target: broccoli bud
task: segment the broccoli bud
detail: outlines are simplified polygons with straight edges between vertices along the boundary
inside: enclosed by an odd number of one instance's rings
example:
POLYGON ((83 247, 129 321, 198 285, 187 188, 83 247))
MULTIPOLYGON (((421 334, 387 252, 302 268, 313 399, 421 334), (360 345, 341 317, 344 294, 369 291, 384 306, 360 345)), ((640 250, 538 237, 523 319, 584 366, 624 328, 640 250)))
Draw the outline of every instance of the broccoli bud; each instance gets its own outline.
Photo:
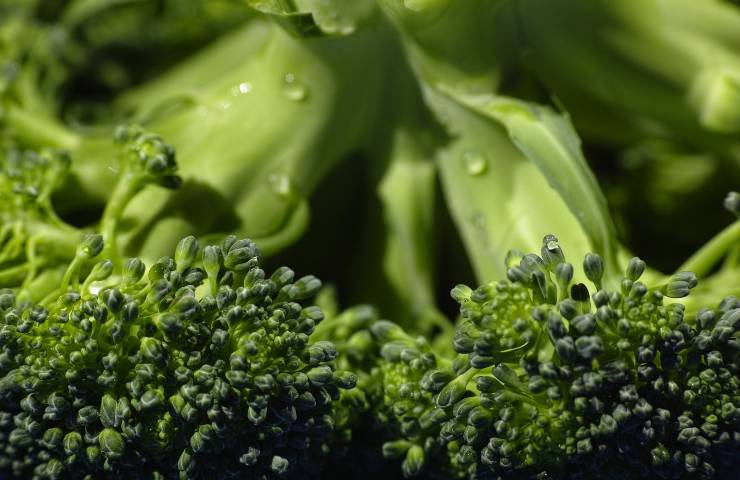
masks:
POLYGON ((740 193, 732 191, 728 193, 724 201, 724 205, 726 209, 740 219, 740 193))

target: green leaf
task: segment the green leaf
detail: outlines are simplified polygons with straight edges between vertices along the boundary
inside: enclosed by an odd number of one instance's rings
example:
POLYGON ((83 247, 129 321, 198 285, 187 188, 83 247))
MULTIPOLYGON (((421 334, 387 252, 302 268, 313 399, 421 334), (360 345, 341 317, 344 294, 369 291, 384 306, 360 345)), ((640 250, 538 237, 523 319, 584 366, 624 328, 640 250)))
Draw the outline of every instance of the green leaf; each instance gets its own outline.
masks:
POLYGON ((581 151, 579 138, 567 114, 558 113, 548 107, 511 98, 491 95, 468 96, 451 93, 456 100, 480 113, 498 121, 505 127, 512 142, 526 158, 534 163, 546 178, 550 186, 557 191, 592 242, 594 250, 605 258, 610 270, 609 275, 620 275, 617 259, 617 248, 615 230, 606 202, 598 183, 581 151))
POLYGON ((446 200, 463 240, 476 275, 481 283, 504 277, 506 271, 505 258, 511 248, 523 251, 538 251, 542 244, 543 235, 555 232, 566 255, 570 251, 588 251, 593 248, 589 238, 559 193, 551 188, 542 172, 517 149, 504 129, 496 122, 473 112, 446 96, 430 90, 428 96, 438 114, 447 119, 448 128, 458 137, 438 154, 437 163, 446 200), (479 163, 485 163, 485 168, 480 167, 479 163))

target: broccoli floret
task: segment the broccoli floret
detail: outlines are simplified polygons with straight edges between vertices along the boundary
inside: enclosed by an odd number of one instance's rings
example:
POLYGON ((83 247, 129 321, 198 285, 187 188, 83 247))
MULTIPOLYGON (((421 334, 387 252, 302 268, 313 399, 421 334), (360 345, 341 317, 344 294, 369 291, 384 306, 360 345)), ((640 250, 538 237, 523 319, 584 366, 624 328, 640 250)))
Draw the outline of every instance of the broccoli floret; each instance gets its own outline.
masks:
MULTIPOLYGON (((311 341, 311 333, 324 316, 319 308, 305 305, 322 285, 313 275, 296 279, 293 271, 283 266, 268 277, 260 267, 259 251, 253 242, 228 236, 221 244, 200 248, 194 236, 182 239, 173 257, 163 257, 147 269, 141 259, 131 258, 117 271, 108 260, 101 260, 77 285, 66 284, 55 294, 36 304, 21 304, 10 289, 0 293, 2 352, 0 356, 0 470, 23 478, 87 478, 104 475, 108 478, 304 478, 317 475, 327 440, 334 427, 332 407, 342 390, 354 387, 355 376, 332 366, 338 352, 329 341, 311 341)), ((98 259, 103 249, 100 235, 90 235, 78 250, 77 258, 98 259)), ((77 262, 71 262, 67 277, 78 277, 77 262)))
POLYGON ((740 382, 737 375, 740 356, 740 300, 729 295, 716 307, 686 313, 686 306, 670 298, 685 298, 698 283, 693 273, 679 272, 660 285, 648 285, 639 281, 647 266, 637 257, 629 261, 617 291, 603 287, 604 263, 599 255, 586 254, 582 268, 594 289, 576 281, 555 236, 546 236, 540 255, 511 252, 507 259, 508 279, 483 285, 474 290, 461 284, 451 294, 460 305, 460 317, 452 343, 457 355, 449 358, 432 350, 424 339, 413 339, 391 322, 377 321, 355 326, 344 317, 333 333, 348 340, 338 344, 359 372, 360 384, 388 440, 382 451, 387 457, 403 457, 402 470, 406 477, 493 478, 723 478, 739 467, 736 453, 740 443, 740 382))
MULTIPOLYGON (((570 478, 590 478, 596 475, 612 478, 712 478, 738 466, 736 456, 740 391, 737 367, 740 302, 734 297, 728 297, 715 309, 701 311, 695 318, 687 318, 681 303, 668 303, 665 299, 686 297, 698 281, 691 272, 678 273, 662 285, 649 287, 639 281, 646 264, 635 257, 629 263, 618 291, 608 291, 599 286, 604 267, 598 255, 585 255, 583 269, 595 288, 590 295, 586 285, 572 282, 572 266, 566 263, 555 239, 546 236, 541 256, 526 255, 507 271, 510 282, 497 282, 471 290, 460 286, 452 292, 461 306, 461 320, 454 346, 467 361, 466 380, 455 390, 461 399, 454 401, 440 432, 451 442, 460 443, 460 461, 466 460, 477 477, 515 476, 529 477, 545 474, 570 478), (459 411, 465 401, 479 407, 475 414, 459 411)), ((447 405, 440 402, 455 380, 436 393, 439 408, 447 405)))
POLYGON ((350 435, 345 437, 340 445, 349 451, 355 464, 347 466, 345 457, 332 460, 344 463, 341 470, 345 475, 378 476, 380 471, 394 471, 385 459, 399 462, 404 475, 412 477, 421 473, 431 478, 437 474, 442 478, 448 478, 447 456, 443 459, 428 455, 432 452, 439 453, 444 445, 436 436, 438 428, 429 412, 434 408, 432 395, 421 386, 426 383, 425 374, 436 368, 449 367, 450 362, 442 356, 436 354, 423 336, 414 337, 406 333, 399 325, 387 320, 381 320, 374 308, 367 305, 359 305, 334 316, 330 315, 316 330, 317 338, 333 341, 339 353, 337 363, 340 367, 354 372, 357 376, 357 389, 342 392, 341 403, 345 406, 343 424, 351 427, 350 435))
MULTIPOLYGON (((11 148, 0 151, 0 250, 0 286, 20 290, 21 298, 37 301, 56 290, 69 261, 75 257, 75 251, 86 230, 66 223, 57 215, 51 196, 64 181, 72 162, 68 153, 63 150, 45 149, 40 152, 11 148)), ((117 128, 114 146, 108 147, 114 158, 106 159, 114 171, 115 183, 98 228, 104 240, 105 257, 116 266, 124 260, 117 244, 118 226, 125 209, 133 197, 148 185, 157 185, 167 188, 176 188, 180 183, 173 149, 159 137, 134 126, 117 128)))

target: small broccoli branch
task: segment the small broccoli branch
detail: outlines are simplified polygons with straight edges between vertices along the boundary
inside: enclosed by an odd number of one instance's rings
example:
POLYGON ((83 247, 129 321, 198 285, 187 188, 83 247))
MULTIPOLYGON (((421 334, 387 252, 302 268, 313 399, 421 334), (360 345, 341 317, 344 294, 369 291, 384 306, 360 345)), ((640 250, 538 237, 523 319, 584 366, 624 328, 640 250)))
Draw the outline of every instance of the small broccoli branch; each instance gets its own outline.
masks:
POLYGON ((46 150, 39 153, 28 151, 7 150, 0 154, 0 216, 3 226, 0 236, 0 275, 4 278, 3 286, 20 286, 21 290, 28 289, 40 271, 72 255, 81 235, 80 231, 59 219, 52 208, 50 196, 68 170, 70 160, 62 151, 46 150))
POLYGON ((171 146, 167 144, 158 136, 146 132, 138 126, 118 127, 114 134, 115 142, 121 145, 122 150, 118 157, 118 163, 117 182, 107 203, 101 220, 100 229, 106 243, 106 251, 105 255, 113 261, 115 265, 120 265, 120 257, 117 245, 117 230, 119 222, 123 216, 125 208, 138 192, 148 185, 153 184, 169 188, 177 188, 182 181, 176 174, 177 167, 174 150, 171 146))
POLYGON ((2 286, 18 288, 23 301, 35 301, 52 294, 59 288, 59 277, 45 273, 66 268, 60 288, 77 288, 80 276, 88 269, 88 261, 99 253, 89 255, 94 249, 91 244, 81 250, 77 247, 82 238, 84 245, 94 238, 115 267, 121 267, 122 261, 116 240, 118 224, 130 200, 147 185, 155 184, 171 188, 180 185, 173 149, 159 137, 145 132, 139 126, 117 128, 115 139, 121 146, 118 161, 117 181, 100 221, 99 230, 103 234, 90 237, 86 230, 69 225, 57 216, 52 203, 52 194, 64 181, 70 167, 70 157, 64 150, 44 150, 39 153, 33 151, 5 150, 0 158, 0 217, 3 225, 0 231, 0 276, 2 286))
MULTIPOLYGON (((740 246, 740 220, 737 220, 716 235, 700 249, 691 256, 678 270, 692 271, 701 278, 708 275, 721 259, 726 256, 728 257, 726 268, 731 268, 735 267, 738 253, 740 246)), ((740 195, 736 192, 730 192, 727 196, 724 203, 727 210, 740 218, 740 195)))
POLYGON ((727 255, 740 245, 740 221, 736 221, 715 236, 678 268, 681 270, 692 271, 700 277, 708 275, 711 271, 724 256, 727 255))
POLYGON ((0 106, 0 127, 11 130, 13 137, 30 147, 44 147, 74 150, 81 142, 80 136, 54 117, 43 112, 33 111, 11 104, 4 108, 0 106))

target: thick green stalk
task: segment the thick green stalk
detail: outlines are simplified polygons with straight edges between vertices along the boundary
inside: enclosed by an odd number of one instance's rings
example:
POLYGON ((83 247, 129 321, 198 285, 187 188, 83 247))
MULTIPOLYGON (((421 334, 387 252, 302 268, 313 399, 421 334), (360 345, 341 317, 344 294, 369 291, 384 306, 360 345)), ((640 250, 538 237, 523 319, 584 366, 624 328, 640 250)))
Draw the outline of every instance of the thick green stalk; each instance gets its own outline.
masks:
POLYGON ((522 0, 513 3, 519 27, 519 40, 524 46, 522 59, 558 97, 573 115, 576 126, 587 138, 614 144, 633 144, 641 138, 666 138, 705 151, 731 153, 737 144, 736 133, 740 127, 738 86, 740 82, 740 57, 737 53, 740 42, 740 13, 735 7, 716 0, 701 1, 683 0, 664 2, 653 0, 623 0, 612 2, 595 2, 588 0, 561 1, 522 0))
POLYGON ((25 109, 12 104, 0 110, 0 126, 4 125, 11 129, 13 136, 28 146, 38 148, 59 148, 73 150, 80 144, 80 137, 56 119, 43 112, 25 109))
POLYGON ((544 106, 512 99, 499 95, 500 81, 510 67, 518 46, 515 15, 505 2, 486 0, 463 2, 421 2, 412 9, 399 0, 382 1, 384 10, 401 31, 408 58, 423 88, 426 102, 455 140, 440 154, 439 166, 446 195, 459 229, 463 234, 468 253, 481 282, 502 277, 505 272, 503 259, 510 248, 517 248, 526 251, 539 249, 544 233, 555 232, 566 250, 592 250, 603 256, 607 263, 607 282, 618 277, 616 235, 602 193, 581 152, 579 140, 567 116, 544 106))
MULTIPOLYGON (((147 190, 133 199, 125 214, 128 221, 121 237, 123 250, 150 258, 159 258, 185 233, 210 238, 224 231, 239 232, 254 239, 268 255, 286 247, 300 236, 308 222, 308 198, 335 165, 368 142, 367 133, 379 111, 385 49, 390 37, 386 30, 361 31, 340 41, 332 38, 296 39, 265 18, 256 18, 147 84, 126 93, 114 103, 120 111, 133 111, 133 118, 174 146, 183 183, 177 193, 147 190)), ((69 187, 107 197, 104 185, 111 185, 105 159, 89 157, 73 163, 73 176, 79 182, 69 187)))
POLYGON ((30 267, 30 262, 25 262, 20 264, 0 270, 0 285, 16 285, 22 283, 29 273, 30 267))

